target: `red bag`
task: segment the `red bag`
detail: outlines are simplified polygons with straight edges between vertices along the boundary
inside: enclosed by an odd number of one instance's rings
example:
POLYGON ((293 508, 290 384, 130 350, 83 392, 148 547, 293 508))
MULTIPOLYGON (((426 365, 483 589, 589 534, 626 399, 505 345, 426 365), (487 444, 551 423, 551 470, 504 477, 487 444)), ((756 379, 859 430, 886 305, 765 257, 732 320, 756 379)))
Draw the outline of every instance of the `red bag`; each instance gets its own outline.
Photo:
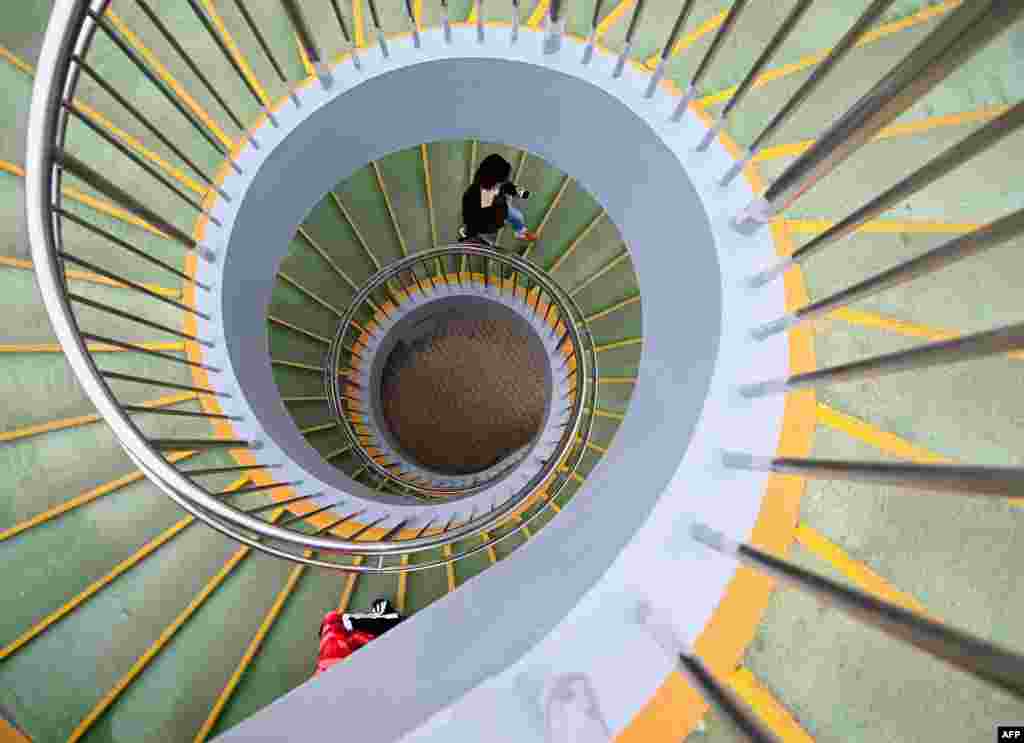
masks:
POLYGON ((321 625, 320 636, 319 653, 315 675, 322 672, 348 656, 377 637, 373 634, 360 630, 350 631, 343 626, 341 614, 336 611, 330 611, 325 617, 321 625))

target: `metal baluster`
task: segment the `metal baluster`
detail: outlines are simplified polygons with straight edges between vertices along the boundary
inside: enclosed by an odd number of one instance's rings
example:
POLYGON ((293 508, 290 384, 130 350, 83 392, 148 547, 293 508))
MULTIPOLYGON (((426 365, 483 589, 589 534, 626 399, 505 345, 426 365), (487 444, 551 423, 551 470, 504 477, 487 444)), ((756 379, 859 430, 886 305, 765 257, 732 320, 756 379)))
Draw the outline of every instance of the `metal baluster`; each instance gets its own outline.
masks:
POLYGON ((83 59, 75 55, 71 58, 81 69, 109 95, 123 107, 141 124, 194 172, 201 179, 227 201, 231 200, 230 196, 218 186, 212 178, 179 148, 165 136, 159 127, 154 124, 146 117, 83 59))
POLYGON ((809 8, 813 0, 798 0, 798 1, 756 61, 731 97, 722 111, 717 122, 705 135, 697 147, 698 152, 706 150, 718 135, 727 122, 729 116, 753 85, 759 74, 790 35, 805 13, 809 8))
POLYGON ((445 42, 450 44, 452 40, 450 18, 447 0, 441 0, 442 14, 442 23, 444 34, 445 42))
POLYGON ((763 196, 754 200, 735 220, 735 227, 743 232, 753 231, 787 208, 876 135, 878 131, 914 104, 1024 14, 1024 4, 1016 0, 979 0, 959 5, 944 21, 816 140, 814 144, 782 173, 769 187, 763 196))
POLYGON ((549 5, 548 24, 546 34, 543 43, 543 51, 547 54, 553 54, 560 50, 561 48, 566 22, 565 18, 561 16, 561 0, 551 0, 549 5))
POLYGON ((678 15, 670 32, 668 40, 661 50, 659 60, 645 93, 645 98, 651 98, 664 75, 665 66, 677 42, 679 35, 685 26, 686 22, 695 3, 695 0, 684 0, 684 3, 678 15))
POLYGON ((689 104, 696 96, 698 86, 711 65, 726 39, 732 30, 741 12, 750 0, 734 0, 734 2, 701 61, 691 80, 686 92, 679 102, 671 117, 671 121, 678 121, 686 110, 689 104))
POLYGON ((216 87, 203 72, 192 57, 181 45, 177 38, 144 0, 135 0, 136 3, 154 26, 191 71, 200 81, 232 121, 236 127, 254 146, 258 148, 258 144, 237 115, 220 94, 216 87))
POLYGON ((300 107, 299 100, 288 79, 267 41, 249 11, 243 0, 234 0, 235 5, 250 31, 257 40, 262 50, 277 74, 281 83, 286 87, 291 98, 296 107, 300 107))
POLYGON ((964 632, 817 574, 745 544, 735 542, 722 534, 698 523, 691 529, 694 539, 719 552, 733 557, 743 563, 798 589, 839 610, 855 620, 878 629, 893 638, 910 644, 923 651, 1008 692, 1018 698, 1024 698, 1024 657, 964 632))
POLYGON ((418 23, 415 14, 412 0, 405 0, 406 11, 412 26, 412 30, 414 45, 415 48, 420 48, 421 42, 418 23))
POLYGON ((322 56, 311 29, 296 0, 280 0, 306 54, 316 70, 319 80, 325 89, 331 87, 333 80, 327 66, 322 60, 322 56))
POLYGON ((886 354, 790 377, 741 386, 739 391, 742 396, 752 398, 806 387, 857 379, 872 378, 896 372, 954 363, 1017 350, 1024 349, 1024 322, 945 341, 931 343, 908 350, 886 354))
POLYGON ((75 102, 63 102, 63 107, 98 136, 112 146, 137 165, 155 180, 165 187, 198 212, 205 215, 217 226, 221 226, 221 222, 212 215, 197 201, 183 191, 166 176, 102 127, 98 125, 82 112, 75 102))
POLYGON ((620 77, 624 69, 626 60, 632 49, 632 43, 636 28, 641 17, 645 6, 645 0, 637 0, 633 14, 629 23, 624 41, 624 47, 620 54, 613 72, 613 77, 616 78, 620 77))
POLYGON ((861 15, 822 61, 816 65, 808 78, 778 112, 756 138, 742 159, 734 164, 720 181, 720 185, 727 186, 743 169, 760 149, 818 87, 841 59, 854 48, 859 39, 880 17, 893 4, 894 0, 874 0, 861 15))
POLYGON ((977 466, 950 464, 918 464, 898 462, 865 462, 823 459, 761 457, 741 452, 722 452, 722 465, 729 468, 757 471, 769 471, 818 479, 830 479, 860 482, 914 489, 893 491, 898 494, 925 490, 968 497, 987 496, 1006 498, 1019 496, 1024 490, 1024 468, 977 466))
MULTIPOLYGON (((597 31, 602 5, 602 0, 595 0, 595 4, 586 45, 582 62, 584 65, 589 64, 593 56, 593 53, 596 42, 597 31)), ((693 2, 693 0, 688 0, 688 2, 693 2)))
POLYGON ((477 21, 476 25, 477 31, 477 42, 483 44, 485 39, 484 34, 483 7, 483 0, 474 0, 477 8, 477 21))
POLYGON ((188 248, 193 249, 198 247, 198 243, 190 236, 139 202, 127 192, 67 152, 61 151, 54 154, 54 160, 59 167, 77 177, 105 195, 112 200, 152 225, 188 248))
MULTIPOLYGON (((195 449, 226 449, 253 448, 254 442, 238 439, 200 439, 196 438, 168 439, 149 439, 149 444, 158 451, 181 451, 195 449)), ((237 494, 249 490, 244 488, 229 492, 237 494)))
POLYGON ((268 119, 275 127, 279 125, 277 120, 270 109, 264 102, 259 92, 229 49, 221 35, 197 0, 187 0, 194 14, 203 26, 230 65, 261 108, 268 119))
POLYGON ((384 33, 380 21, 376 5, 376 0, 367 0, 372 20, 383 56, 386 58, 389 56, 389 52, 384 33))
POLYGON ((520 20, 519 16, 520 12, 520 5, 519 0, 512 0, 513 9, 512 28, 511 41, 513 44, 518 40, 520 20))
POLYGON ((186 469, 180 469, 181 474, 189 477, 245 471, 264 469, 272 469, 280 467, 279 463, 266 465, 262 464, 254 464, 252 465, 236 465, 217 467, 186 469))
POLYGON ((136 316, 124 311, 89 298, 68 292, 68 300, 89 306, 99 311, 117 316, 127 320, 194 342, 209 348, 215 347, 213 342, 155 322, 136 316))
POLYGON ((227 398, 232 397, 229 393, 217 391, 212 389, 186 385, 179 383, 142 377, 104 370, 100 369, 98 373, 106 379, 121 381, 152 386, 196 392, 213 396, 227 398))
POLYGON ((362 68, 358 54, 358 50, 351 37, 341 9, 339 0, 331 0, 333 10, 342 32, 344 38, 351 48, 351 58, 354 66, 357 70, 362 68))
POLYGON ((691 647, 680 640, 669 616, 661 612, 656 612, 645 602, 638 607, 637 617, 640 623, 664 652, 675 660, 677 669, 696 691, 745 739, 754 743, 781 743, 780 739, 763 725, 754 712, 720 681, 711 672, 691 647))
POLYGON ((151 72, 146 64, 139 56, 120 36, 116 30, 112 28, 107 20, 90 10, 88 14, 105 34, 133 63, 136 67, 165 98, 193 127, 207 142, 214 149, 228 161, 237 173, 242 174, 242 169, 231 157, 228 151, 206 128, 192 113, 188 111, 173 93, 151 72))
POLYGON ((236 421, 241 421, 243 417, 224 414, 212 413, 200 411, 191 411, 177 410, 166 408, 158 408, 135 405, 123 404, 120 408, 126 412, 137 413, 149 413, 163 415, 186 417, 194 417, 210 419, 216 419, 236 421))
POLYGON ((752 337, 761 340, 794 326, 803 321, 826 314, 836 308, 925 276, 1004 243, 1024 233, 1024 208, 962 236, 956 238, 926 253, 873 276, 836 293, 807 305, 774 321, 752 330, 752 337))
POLYGON ((931 160, 918 170, 905 178, 802 246, 784 260, 751 278, 748 283, 752 287, 758 287, 780 275, 790 267, 817 253, 826 246, 851 234, 866 222, 911 196, 948 174, 972 158, 998 143, 1024 125, 1024 102, 1017 104, 1001 115, 931 160))
POLYGON ((160 351, 152 350, 136 344, 88 332, 80 331, 81 338, 99 343, 114 346, 126 350, 163 359, 167 361, 205 370, 214 373, 222 371, 217 367, 201 363, 160 351))

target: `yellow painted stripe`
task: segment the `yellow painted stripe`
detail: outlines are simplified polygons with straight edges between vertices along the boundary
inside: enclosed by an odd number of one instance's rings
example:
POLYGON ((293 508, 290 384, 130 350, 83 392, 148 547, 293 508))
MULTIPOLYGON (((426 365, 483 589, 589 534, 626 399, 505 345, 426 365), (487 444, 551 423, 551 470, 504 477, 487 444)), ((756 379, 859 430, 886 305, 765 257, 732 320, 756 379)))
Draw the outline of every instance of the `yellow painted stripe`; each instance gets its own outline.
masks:
POLYGON ((618 4, 600 21, 596 29, 595 40, 601 40, 614 24, 624 16, 629 9, 634 5, 636 0, 620 0, 618 4))
POLYGON ((548 272, 553 272, 560 268, 564 263, 575 251, 591 232, 602 220, 606 216, 606 212, 602 209, 586 227, 573 240, 563 254, 558 258, 548 272))
MULTIPOLYGON (((449 593, 455 590, 456 586, 456 576, 454 563, 448 563, 446 566, 447 584, 449 593)), ((447 544, 442 546, 443 556, 447 559, 452 557, 452 549, 450 545, 447 544)))
POLYGON ((898 589, 862 562, 852 558, 842 549, 819 532, 805 524, 799 524, 796 530, 796 538, 799 543, 817 557, 830 565, 860 589, 881 599, 927 616, 926 608, 914 597, 898 589))
MULTIPOLYGON (((866 222, 856 231, 874 234, 961 234, 973 231, 984 225, 977 223, 946 222, 931 220, 896 220, 880 219, 866 222)), ((834 226, 837 221, 822 219, 788 219, 782 220, 790 231, 795 234, 818 234, 834 226)))
POLYGON ((424 143, 420 145, 422 163, 424 170, 424 176, 425 190, 429 216, 432 243, 432 247, 436 248, 438 244, 436 221, 434 210, 432 191, 432 185, 429 156, 427 144, 424 143))
MULTIPOLYGON (((723 24, 728 13, 728 10, 723 10, 703 23, 696 29, 692 32, 680 38, 676 43, 670 53, 669 58, 673 57, 679 54, 704 36, 715 31, 723 24)), ((653 55, 646 60, 645 66, 652 68, 657 65, 660 57, 660 53, 653 55)))
POLYGON ((295 33, 294 36, 295 42, 302 65, 308 77, 312 77, 317 73, 312 63, 307 54, 299 36, 295 33))
POLYGON ((125 209, 92 196, 71 186, 64 186, 61 193, 68 198, 90 207, 100 212, 131 225, 139 227, 152 234, 167 239, 171 239, 168 235, 151 224, 125 209))
POLYGON ((633 345, 637 345, 642 343, 642 337, 636 337, 634 338, 629 338, 595 347, 595 352, 601 352, 633 345))
POLYGON ((0 660, 4 660, 19 650, 50 627, 73 611, 105 587, 172 539, 194 522, 194 517, 186 516, 147 543, 130 557, 119 563, 107 574, 95 581, 69 601, 45 617, 9 644, 0 650, 0 660))
POLYGON ((166 646, 180 629, 205 602, 249 553, 252 548, 244 546, 235 552, 213 577, 165 629, 157 639, 135 662, 132 666, 90 711, 71 733, 67 743, 75 743, 83 738, 97 719, 105 713, 144 670, 147 666, 166 646))
POLYGON ((376 161, 372 161, 371 163, 376 179, 379 188, 382 195, 394 229, 399 242, 403 257, 408 255, 408 250, 387 189, 380 170, 379 165, 376 161))
POLYGON ((25 172, 23 168, 17 164, 6 161, 0 161, 0 170, 18 176, 23 177, 25 176, 25 172))
POLYGON ((33 66, 23 60, 12 52, 0 45, 0 57, 21 71, 31 76, 35 75, 33 66))
MULTIPOLYGON (((548 207, 540 223, 535 231, 539 241, 543 231, 553 213, 557 207, 569 185, 572 179, 566 175, 558 191, 548 207)), ((529 243, 522 256, 527 257, 536 243, 529 243)))
MULTIPOLYGON (((49 521, 63 514, 144 478, 144 473, 137 470, 128 475, 120 477, 84 492, 77 496, 0 532, 0 541, 4 541, 38 525, 49 521)), ((174 463, 193 456, 198 452, 192 451, 174 453, 166 458, 169 462, 174 463)))
MULTIPOLYGON (((194 739, 194 743, 203 743, 208 737, 249 666, 254 659, 308 565, 298 565, 293 568, 285 585, 278 594, 265 616, 237 666, 215 702, 209 714, 194 739)), ((313 553, 307 550, 306 557, 313 553)))
MULTIPOLYGON (((97 414, 86 415, 61 419, 15 429, 8 431, 0 432, 0 442, 6 443, 23 439, 42 434, 81 426, 98 422, 102 420, 101 416, 97 414)), ((170 406, 198 398, 198 393, 188 392, 163 397, 141 403, 142 406, 149 408, 160 408, 170 406)))
MULTIPOLYGON (((839 320, 854 325, 874 328, 907 336, 920 338, 932 341, 939 341, 948 340, 962 336, 963 332, 914 323, 869 312, 847 308, 840 308, 829 313, 829 319, 839 320)), ((1006 353, 1006 357, 1018 360, 1024 360, 1024 351, 1014 351, 1006 353)))
POLYGON ((239 48, 223 22, 211 0, 200 0, 209 14, 210 18, 228 49, 232 57, 241 69, 246 79, 256 92, 264 108, 270 106, 270 100, 265 91, 253 72, 246 58, 239 48))
MULTIPOLYGON (((974 111, 941 116, 928 117, 885 127, 871 141, 876 141, 917 135, 943 128, 964 126, 988 121, 1001 115, 1009 109, 1009 105, 985 108, 974 111)), ((757 153, 753 159, 754 162, 762 162, 785 157, 794 157, 802 154, 814 144, 814 138, 766 148, 757 153)))
MULTIPOLYGON (((485 551, 487 552, 489 560, 492 565, 498 561, 497 555, 494 546, 488 546, 485 551)), ((481 532, 481 537, 484 542, 490 539, 489 533, 485 531, 486 532, 481 532)))
MULTIPOLYGON (((347 576, 342 594, 339 601, 338 612, 345 612, 349 605, 357 581, 361 573, 353 572, 347 576)), ((361 565, 364 560, 363 556, 356 556, 353 562, 355 566, 361 565)))
MULTIPOLYGON (((399 572, 398 581, 398 585, 396 599, 397 608, 400 613, 405 613, 408 577, 408 571, 399 572)), ((403 566, 408 566, 409 562, 409 554, 403 554, 399 563, 403 566)))
POLYGON ((603 417, 618 420, 624 420, 624 414, 612 411, 601 409, 594 409, 594 415, 598 417, 603 417))
POLYGON ((158 77, 164 82, 193 114, 203 122, 224 147, 230 151, 234 147, 232 141, 201 106, 189 95, 181 84, 172 76, 167 68, 141 41, 130 29, 127 25, 109 6, 105 14, 125 40, 130 45, 140 54, 150 66, 158 77))
POLYGON ((472 0, 471 9, 468 17, 466 22, 472 24, 476 24, 478 17, 478 5, 477 0, 472 0))
POLYGON ((415 0, 413 9, 415 26, 418 31, 422 31, 423 4, 423 0, 415 0))
POLYGON ((741 667, 728 677, 727 684, 732 691, 750 707, 761 721, 784 743, 814 743, 814 739, 800 726, 789 710, 776 699, 774 695, 759 682, 748 669, 741 667))
POLYGON ((597 380, 598 384, 632 384, 636 383, 637 379, 636 377, 599 377, 597 380))
POLYGON ((842 432, 875 448, 882 452, 918 463, 933 464, 947 464, 956 461, 951 458, 940 455, 910 442, 892 433, 885 431, 858 418, 841 412, 822 403, 818 403, 816 410, 817 419, 819 423, 842 432))
POLYGON ((362 48, 366 46, 366 40, 365 27, 362 4, 362 0, 352 0, 353 21, 355 46, 358 48, 362 48))
MULTIPOLYGON (((947 0, 910 15, 903 19, 882 25, 862 35, 854 48, 864 47, 881 39, 929 21, 959 6, 963 0, 947 0)), ((756 88, 814 66, 824 60, 831 51, 831 47, 820 52, 802 57, 798 61, 771 69, 759 75, 751 87, 756 88)), ((698 100, 702 105, 709 106, 727 101, 739 89, 736 85, 698 100)))
MULTIPOLYGON (((0 344, 0 353, 61 353, 64 351, 59 344, 0 344)), ((161 342, 159 343, 138 343, 134 344, 149 350, 162 351, 185 351, 185 342, 161 342)), ((92 343, 87 345, 90 353, 111 352, 126 352, 130 350, 118 346, 100 343, 92 343)))
POLYGON ((32 743, 32 740, 25 735, 18 729, 2 717, 0 717, 0 743, 32 743))
POLYGON ((540 27, 548 12, 550 0, 539 0, 528 18, 526 25, 530 28, 536 30, 540 27))
POLYGON ((108 130, 112 135, 182 185, 198 194, 205 196, 209 189, 195 181, 178 168, 172 165, 144 145, 137 139, 121 129, 99 112, 86 104, 76 100, 74 105, 82 113, 101 127, 108 130))
POLYGON ((589 323, 598 320, 623 308, 640 301, 640 294, 623 300, 605 309, 592 314, 586 317, 585 321, 589 323))

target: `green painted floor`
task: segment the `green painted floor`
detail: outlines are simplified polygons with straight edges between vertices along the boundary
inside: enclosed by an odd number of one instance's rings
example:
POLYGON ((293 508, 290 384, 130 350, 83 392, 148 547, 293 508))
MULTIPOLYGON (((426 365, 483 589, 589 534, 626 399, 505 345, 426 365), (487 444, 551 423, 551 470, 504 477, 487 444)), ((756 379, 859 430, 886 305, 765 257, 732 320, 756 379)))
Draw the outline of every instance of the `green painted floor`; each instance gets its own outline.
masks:
MULTIPOLYGON (((142 478, 121 483, 134 469, 102 422, 82 422, 39 433, 29 428, 93 413, 60 354, 24 346, 56 343, 29 270, 21 177, 0 172, 0 314, 0 393, 5 401, 0 446, 0 548, 9 582, 0 625, 0 709, 37 741, 64 741, 239 548, 202 525, 190 525, 22 647, 14 641, 186 516, 142 478), (85 502, 30 528, 11 528, 85 493, 85 502)), ((436 142, 390 155, 350 176, 310 212, 280 272, 342 311, 353 293, 337 270, 362 283, 381 265, 434 245, 425 184, 428 166, 437 245, 455 238, 460 197, 476 161, 499 151, 521 170, 520 183, 535 192, 524 210, 531 227, 544 230, 527 254, 571 290, 586 313, 595 314, 637 294, 637 280, 628 259, 601 273, 625 248, 614 224, 603 218, 574 245, 601 208, 579 185, 538 158, 494 143, 436 142)), ((989 741, 996 723, 1024 719, 1021 705, 790 591, 777 591, 743 662, 812 738, 824 741, 989 741)), ((222 732, 308 678, 316 653, 315 627, 349 588, 346 577, 294 567, 254 553, 243 558, 121 695, 85 732, 86 741, 194 740, 272 605, 283 596, 280 613, 209 733, 222 732)), ((1016 567, 1024 510, 1006 503, 817 481, 808 484, 800 520, 949 623, 1024 651, 1022 580, 1016 567)), ((823 390, 818 401, 935 453, 966 462, 1019 465, 1024 409, 1020 394, 1024 361, 1003 357, 823 390)), ((1020 320, 1020 240, 851 308, 952 332, 976 331, 1020 320)), ((951 3, 896 0, 882 23, 890 32, 860 47, 769 144, 780 145, 813 137, 931 30, 951 3)), ((836 219, 978 127, 978 123, 949 125, 873 143, 796 204, 789 220, 836 219)), ((1017 135, 884 216, 901 222, 979 224, 1023 205, 1016 176, 1024 142, 1017 135)), ((1014 27, 899 119, 902 124, 1014 103, 1024 95, 1024 28, 1014 27)), ((890 233, 859 233, 808 261, 804 277, 812 300, 942 243, 952 235, 903 228, 890 233)), ((221 157, 100 32, 89 61, 207 173, 214 173, 221 157)), ((185 3, 152 3, 238 119, 250 123, 259 107, 185 3)), ((353 582, 350 603, 359 607, 381 594, 401 595, 410 614, 482 572, 493 559, 482 551, 454 567, 353 582)), ((751 2, 701 88, 707 96, 736 84, 793 2, 751 2)), ((79 123, 69 131, 69 145, 188 230, 196 212, 79 123)), ((231 140, 239 135, 230 115, 160 35, 134 0, 113 0, 112 9, 231 140)), ((826 366, 914 345, 922 339, 833 318, 815 326, 817 363, 826 366)), ((868 1, 816 4, 770 66, 793 65, 833 44, 868 1)), ((0 159, 21 166, 32 77, 0 58, 0 159)), ((140 281, 178 290, 175 275, 123 254, 80 227, 68 224, 65 235, 75 254, 140 281)), ((758 87, 736 112, 728 131, 746 144, 811 71, 808 66, 758 87)), ((34 65, 50 4, 34 0, 4 9, 0 46, 34 65)), ((77 100, 198 181, 182 161, 85 76, 77 100)), ((269 314, 324 336, 333 333, 337 314, 279 278, 269 314)), ((175 244, 67 199, 69 210, 180 269, 185 255, 175 244)), ((292 32, 276 4, 251 2, 249 6, 289 79, 305 76, 292 32)), ((179 311, 121 289, 72 278, 74 291, 178 328, 179 311)), ((233 4, 212 2, 272 99, 285 91, 233 4)), ((632 50, 639 61, 658 51, 679 2, 648 0, 632 50)), ((823 422, 817 426, 813 456, 883 459, 891 455, 823 422)), ((101 368, 188 383, 188 369, 132 353, 104 353, 101 368)), ((642 303, 638 301, 589 323, 599 345, 641 335, 642 303)), ((324 349, 307 337, 271 324, 267 333, 272 357, 317 365, 324 349)), ((175 338, 80 307, 81 327, 136 342, 174 342, 175 338)), ((303 3, 319 43, 330 57, 347 50, 328 3, 303 3)), ((203 420, 141 415, 144 430, 170 436, 202 435, 210 429, 203 420)), ((631 345, 601 353, 602 376, 635 375, 641 346, 631 345)), ((319 395, 320 379, 304 371, 274 368, 282 395, 319 395)), ((669 64, 669 76, 683 87, 713 37, 706 33, 669 64)), ((600 387, 599 407, 624 412, 632 385, 607 384, 600 387)), ((408 31, 403 3, 377 3, 386 33, 408 31)), ((173 395, 168 389, 115 383, 116 393, 139 403, 173 395)), ((592 0, 567 7, 570 31, 585 36, 594 7, 592 0)), ((799 564, 841 578, 835 567, 799 544, 789 554, 799 564)), ((326 410, 314 404, 288 408, 303 428, 328 421, 326 410)), ((713 713, 690 739, 735 740, 713 713)), ((632 6, 608 26, 603 43, 621 50, 632 6)), ((722 12, 722 2, 697 0, 688 31, 722 12)), ((325 454, 343 445, 340 431, 314 434, 309 441, 325 454)), ((614 419, 598 418, 594 441, 604 447, 616 433, 614 419)), ((368 6, 345 3, 346 22, 369 21, 368 6)), ((792 160, 783 155, 760 165, 770 180, 792 160)), ((201 454, 189 466, 228 465, 225 454, 201 454)), ((486 5, 487 20, 510 20, 512 7, 486 5)), ((517 536, 498 545, 492 558, 504 559, 523 541, 517 536)), ((203 480, 210 489, 227 488, 235 477, 227 473, 203 480)), ((423 24, 440 20, 438 3, 423 3, 423 24)), ((449 2, 452 18, 466 18, 470 2, 449 2)), ((522 248, 506 230, 502 246, 522 248)), ((195 400, 182 400, 176 409, 196 410, 195 400)), ((597 462, 592 451, 584 460, 584 474, 597 462)), ((351 472, 353 458, 334 462, 351 472)))

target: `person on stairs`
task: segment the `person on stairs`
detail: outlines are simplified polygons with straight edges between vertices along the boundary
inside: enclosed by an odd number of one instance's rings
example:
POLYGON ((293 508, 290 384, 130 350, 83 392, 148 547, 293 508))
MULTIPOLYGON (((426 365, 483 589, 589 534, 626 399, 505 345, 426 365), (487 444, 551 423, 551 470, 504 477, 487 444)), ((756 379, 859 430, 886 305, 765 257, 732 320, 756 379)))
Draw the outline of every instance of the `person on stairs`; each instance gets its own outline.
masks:
POLYGON ((537 241, 537 235, 526 228, 525 219, 521 211, 507 202, 513 197, 527 199, 531 193, 510 182, 511 164, 501 156, 495 153, 484 158, 478 167, 472 183, 464 193, 462 203, 463 226, 459 229, 459 238, 464 240, 495 235, 506 223, 514 230, 517 238, 529 242, 537 241))
POLYGON ((387 599, 380 598, 375 600, 368 612, 350 613, 328 612, 321 624, 319 632, 320 641, 317 665, 314 675, 319 674, 347 657, 401 622, 403 618, 387 599))

